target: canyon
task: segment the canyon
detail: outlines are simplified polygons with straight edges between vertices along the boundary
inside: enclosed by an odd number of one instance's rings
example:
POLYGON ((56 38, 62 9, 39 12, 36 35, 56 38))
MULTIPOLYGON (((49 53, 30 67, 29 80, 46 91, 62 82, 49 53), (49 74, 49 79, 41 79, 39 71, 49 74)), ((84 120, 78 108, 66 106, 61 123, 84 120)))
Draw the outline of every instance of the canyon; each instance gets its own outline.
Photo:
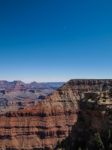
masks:
POLYGON ((14 110, 12 111, 23 109, 26 107, 31 107, 35 105, 36 105, 37 102, 42 100, 46 97, 45 96, 49 95, 58 88, 62 86, 65 83, 61 82, 55 82, 41 83, 33 82, 29 83, 25 83, 21 81, 14 81, 10 82, 3 80, 1 80, 0 83, 0 113, 3 113, 7 111, 14 110))
POLYGON ((71 150, 75 148, 76 150, 80 148, 84 149, 83 145, 87 142, 84 143, 84 139, 88 139, 90 133, 94 130, 99 132, 104 129, 111 128, 112 124, 111 118, 112 100, 112 80, 98 79, 72 79, 55 90, 52 93, 45 95, 44 99, 40 100, 34 105, 29 107, 25 107, 22 109, 11 109, 7 111, 3 111, 0 115, 0 149, 3 150, 51 150, 60 149, 71 150), (78 147, 76 143, 79 143, 78 147))

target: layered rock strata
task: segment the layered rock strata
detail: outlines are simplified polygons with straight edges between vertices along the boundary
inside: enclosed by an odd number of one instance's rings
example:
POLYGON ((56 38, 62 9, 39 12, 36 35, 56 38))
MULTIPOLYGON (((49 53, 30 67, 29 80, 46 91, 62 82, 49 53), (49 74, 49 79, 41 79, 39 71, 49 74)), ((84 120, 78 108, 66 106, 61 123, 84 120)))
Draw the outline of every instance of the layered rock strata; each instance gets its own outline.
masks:
POLYGON ((35 106, 31 108, 26 108, 23 110, 15 111, 11 111, 0 115, 0 147, 1 149, 22 150, 22 149, 26 150, 45 149, 49 149, 51 150, 55 148, 56 144, 66 138, 70 133, 73 125, 77 123, 77 118, 81 108, 80 107, 79 103, 83 104, 82 105, 81 107, 88 107, 91 109, 98 108, 103 109, 107 108, 105 109, 111 108, 112 94, 112 80, 70 80, 69 82, 64 85, 56 91, 51 95, 46 97, 46 99, 40 102, 35 106), (87 105, 84 104, 86 103, 87 105))

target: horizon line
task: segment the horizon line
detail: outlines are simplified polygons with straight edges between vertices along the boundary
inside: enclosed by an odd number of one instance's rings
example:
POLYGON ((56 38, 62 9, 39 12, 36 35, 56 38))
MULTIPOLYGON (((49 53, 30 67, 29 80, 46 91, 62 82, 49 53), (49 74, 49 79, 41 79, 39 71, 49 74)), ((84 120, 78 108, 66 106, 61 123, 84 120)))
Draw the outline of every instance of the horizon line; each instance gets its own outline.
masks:
POLYGON ((63 80, 65 81, 61 80, 47 81, 42 80, 44 81, 33 80, 27 81, 19 79, 10 80, 4 79, 0 79, 0 81, 4 81, 11 82, 17 81, 22 82, 26 84, 29 84, 34 82, 39 83, 53 83, 57 82, 55 83, 64 82, 62 83, 68 82, 72 80, 112 80, 112 78, 71 78, 68 80, 63 80))

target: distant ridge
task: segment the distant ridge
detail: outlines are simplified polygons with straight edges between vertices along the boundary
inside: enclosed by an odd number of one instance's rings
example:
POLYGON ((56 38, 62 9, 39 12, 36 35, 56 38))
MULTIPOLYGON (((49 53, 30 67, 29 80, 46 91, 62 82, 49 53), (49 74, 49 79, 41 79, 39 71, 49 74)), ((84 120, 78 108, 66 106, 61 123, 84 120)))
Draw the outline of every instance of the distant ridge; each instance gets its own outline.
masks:
POLYGON ((22 91, 20 90, 35 89, 41 89, 39 88, 43 89, 47 89, 45 88, 50 89, 51 88, 56 89, 64 84, 64 82, 38 82, 34 81, 30 83, 26 83, 20 80, 9 81, 5 80, 0 80, 0 89, 4 89, 10 91, 16 91, 14 90, 19 91, 19 90, 22 91))

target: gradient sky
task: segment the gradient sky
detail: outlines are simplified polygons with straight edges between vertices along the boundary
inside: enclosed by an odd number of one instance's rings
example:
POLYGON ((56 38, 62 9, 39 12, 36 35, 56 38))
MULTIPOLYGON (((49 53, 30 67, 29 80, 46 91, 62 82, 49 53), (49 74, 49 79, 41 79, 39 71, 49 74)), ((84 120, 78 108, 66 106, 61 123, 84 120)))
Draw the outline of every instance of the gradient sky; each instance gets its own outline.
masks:
POLYGON ((112 0, 0 0, 0 80, 22 80, 28 82, 36 80, 37 81, 64 81, 68 80, 72 78, 112 78, 112 0))

